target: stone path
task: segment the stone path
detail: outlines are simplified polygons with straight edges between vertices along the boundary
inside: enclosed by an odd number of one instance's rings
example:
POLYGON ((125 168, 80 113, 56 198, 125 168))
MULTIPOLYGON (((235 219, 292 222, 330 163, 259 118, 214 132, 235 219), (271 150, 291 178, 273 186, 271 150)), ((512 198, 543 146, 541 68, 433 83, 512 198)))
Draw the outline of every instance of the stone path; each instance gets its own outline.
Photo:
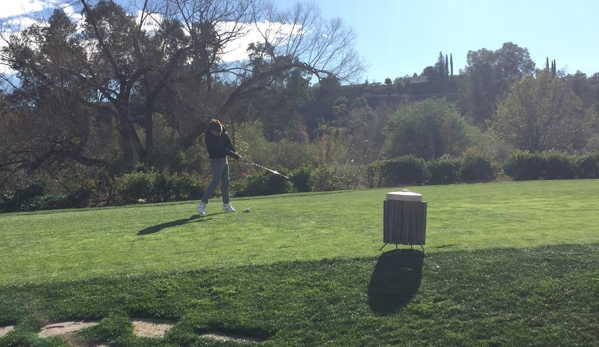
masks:
MULTIPOLYGON (((162 338, 169 329, 177 323, 175 322, 166 320, 152 319, 134 319, 132 322, 134 334, 138 336, 157 338, 162 338)), ((49 324, 43 327, 38 335, 41 339, 53 336, 63 335, 99 324, 99 321, 68 321, 49 324)), ((206 334, 200 335, 200 337, 223 341, 255 342, 258 343, 263 341, 253 337, 233 336, 213 333, 215 334, 206 334)), ((0 327, 0 338, 4 336, 14 329, 14 326, 8 326, 4 327, 0 327)), ((97 345, 94 347, 109 347, 105 345, 97 345)))

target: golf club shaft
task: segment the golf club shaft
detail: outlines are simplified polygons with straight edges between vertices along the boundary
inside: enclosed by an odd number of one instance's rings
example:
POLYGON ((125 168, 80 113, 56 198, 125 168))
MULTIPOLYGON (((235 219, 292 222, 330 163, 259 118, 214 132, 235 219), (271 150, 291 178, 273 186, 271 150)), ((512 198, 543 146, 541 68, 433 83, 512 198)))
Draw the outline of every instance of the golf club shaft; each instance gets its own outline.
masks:
POLYGON ((266 170, 274 174, 279 175, 287 179, 289 179, 290 178, 282 174, 277 171, 270 169, 266 167, 252 162, 246 161, 247 162, 251 164, 266 170))

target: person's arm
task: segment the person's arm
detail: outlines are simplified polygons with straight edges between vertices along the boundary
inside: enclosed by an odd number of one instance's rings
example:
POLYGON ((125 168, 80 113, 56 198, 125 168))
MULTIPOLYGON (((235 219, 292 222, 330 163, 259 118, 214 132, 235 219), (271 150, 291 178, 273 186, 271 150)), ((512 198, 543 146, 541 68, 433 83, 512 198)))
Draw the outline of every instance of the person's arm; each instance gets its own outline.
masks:
POLYGON ((223 127, 223 131, 221 135, 223 137, 225 148, 226 154, 236 159, 243 159, 240 155, 235 152, 235 149, 227 133, 223 127))

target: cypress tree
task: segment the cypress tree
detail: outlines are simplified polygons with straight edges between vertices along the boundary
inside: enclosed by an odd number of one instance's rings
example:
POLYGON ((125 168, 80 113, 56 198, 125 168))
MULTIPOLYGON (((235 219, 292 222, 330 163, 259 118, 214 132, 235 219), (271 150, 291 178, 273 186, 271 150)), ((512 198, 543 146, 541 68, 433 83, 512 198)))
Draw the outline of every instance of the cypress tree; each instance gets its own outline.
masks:
POLYGON ((451 76, 452 81, 453 79, 454 72, 453 69, 453 60, 451 52, 450 55, 450 64, 451 76))
POLYGON ((546 70, 549 71, 549 60, 547 56, 546 61, 546 70))

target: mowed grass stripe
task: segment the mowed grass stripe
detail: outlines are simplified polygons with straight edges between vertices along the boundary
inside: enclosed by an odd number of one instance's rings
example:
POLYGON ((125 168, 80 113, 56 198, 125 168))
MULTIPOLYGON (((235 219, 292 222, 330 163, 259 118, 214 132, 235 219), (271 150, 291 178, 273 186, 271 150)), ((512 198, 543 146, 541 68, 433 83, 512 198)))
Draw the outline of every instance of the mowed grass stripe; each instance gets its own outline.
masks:
MULTIPOLYGON (((182 270, 321 259, 376 257, 382 244, 382 205, 386 192, 401 188, 386 188, 369 190, 297 194, 231 200, 237 209, 252 208, 250 213, 222 214, 220 201, 215 199, 208 205, 207 216, 196 217, 196 202, 185 202, 93 209, 4 214, 0 216, 0 284, 32 283, 81 279, 99 276, 182 270)), ((426 251, 433 252, 504 247, 528 247, 568 243, 599 243, 599 180, 559 181, 504 182, 462 185, 407 187, 423 195, 428 204, 426 251)))
POLYGON ((219 329, 220 333, 235 332, 264 339, 267 346, 540 346, 598 346, 599 278, 597 244, 543 246, 528 248, 495 248, 428 253, 424 259, 408 252, 387 251, 376 257, 311 261, 292 261, 266 265, 249 265, 215 269, 119 277, 115 276, 33 285, 3 286, 0 292, 0 322, 18 322, 22 330, 35 332, 38 320, 104 319, 98 332, 100 337, 124 346, 146 346, 148 341, 133 337, 127 328, 130 319, 142 317, 168 318, 179 323, 164 339, 152 341, 152 346, 221 346, 216 342, 199 341, 198 335, 219 329))

